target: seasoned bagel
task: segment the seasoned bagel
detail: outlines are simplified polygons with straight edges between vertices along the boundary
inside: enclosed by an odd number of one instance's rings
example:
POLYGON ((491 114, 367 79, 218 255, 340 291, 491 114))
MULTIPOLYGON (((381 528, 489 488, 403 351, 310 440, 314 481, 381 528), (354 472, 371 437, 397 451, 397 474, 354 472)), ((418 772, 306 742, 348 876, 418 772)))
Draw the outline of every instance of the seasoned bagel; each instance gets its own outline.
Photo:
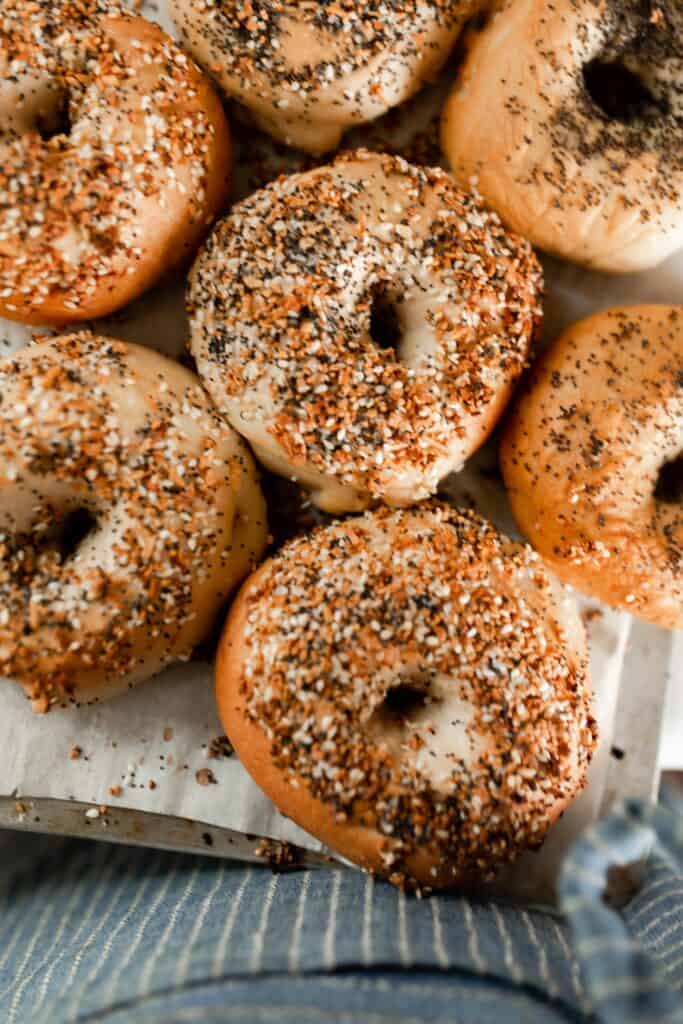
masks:
POLYGON ((480 0, 345 0, 332 4, 318 0, 305 4, 290 0, 169 0, 170 11, 191 53, 218 81, 226 93, 248 107, 260 127, 283 142, 317 154, 336 148, 344 131, 353 125, 373 120, 415 93, 437 74, 451 50, 463 25, 480 0))
POLYGON ((87 333, 39 342, 0 364, 0 673, 22 683, 40 712, 65 699, 91 701, 145 679, 173 660, 186 657, 209 632, 230 591, 252 569, 266 542, 265 508, 251 458, 237 435, 214 415, 196 378, 180 365, 148 349, 87 333))
POLYGON ((229 182, 231 150, 227 124, 219 101, 205 76, 160 28, 103 0, 4 0, 0 6, 0 316, 29 323, 65 324, 103 316, 131 301, 179 264, 187 262, 225 201, 229 182))
POLYGON ((313 171, 281 179, 245 200, 214 230, 194 266, 188 296, 192 349, 200 375, 217 405, 269 469, 302 482, 318 506, 333 513, 361 509, 378 500, 401 506, 429 497, 448 473, 459 469, 493 429, 524 366, 540 312, 541 270, 528 243, 503 231, 498 218, 471 195, 458 190, 444 171, 415 168, 397 157, 358 151, 313 171))
POLYGON ((623 608, 644 619, 669 628, 683 628, 683 316, 683 307, 638 306, 613 309, 587 318, 567 330, 536 367, 507 425, 501 449, 502 469, 518 525, 561 579, 615 607, 623 608))
POLYGON ((441 887, 484 880, 523 850, 537 845, 583 784, 595 742, 583 627, 571 601, 531 550, 506 539, 479 516, 432 503, 412 511, 381 510, 319 529, 286 545, 247 581, 234 604, 219 646, 216 668, 217 697, 223 724, 244 766, 281 811, 345 857, 396 882, 441 887))
POLYGON ((505 224, 542 249, 593 268, 608 271, 636 271, 655 266, 683 245, 683 6, 679 0, 499 0, 483 32, 471 34, 469 52, 443 115, 442 146, 459 183, 474 183, 505 224))

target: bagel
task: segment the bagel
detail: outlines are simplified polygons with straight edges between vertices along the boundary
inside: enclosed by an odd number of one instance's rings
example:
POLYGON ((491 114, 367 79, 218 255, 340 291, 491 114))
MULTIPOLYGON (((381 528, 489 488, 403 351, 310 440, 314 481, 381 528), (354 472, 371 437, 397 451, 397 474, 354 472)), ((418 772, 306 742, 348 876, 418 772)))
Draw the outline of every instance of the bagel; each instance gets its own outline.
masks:
POLYGON ((475 185, 506 226, 542 249, 594 269, 615 272, 636 271, 654 267, 683 245, 683 6, 679 0, 499 0, 482 32, 471 34, 467 57, 442 116, 442 146, 458 183, 475 185))
POLYGON ((109 3, 66 0, 3 0, 0 10, 0 316, 33 324, 66 324, 107 315, 134 299, 174 268, 188 261, 228 195, 231 151, 228 127, 219 101, 206 78, 170 38, 156 26, 109 3))
POLYGON ((169 9, 186 45, 197 61, 215 77, 227 95, 247 107, 260 127, 279 140, 317 155, 336 148, 346 128, 376 119, 414 94, 437 74, 452 49, 462 27, 480 0, 381 0, 298 3, 293 0, 268 0, 259 3, 241 0, 170 0, 169 9))
POLYGON ((252 460, 236 433, 216 419, 196 378, 180 365, 148 349, 85 333, 39 342, 0 363, 0 673, 23 685, 37 711, 47 711, 53 704, 95 701, 150 677, 171 661, 188 658, 194 646, 206 637, 232 588, 249 572, 264 549, 266 533, 265 510, 252 460))
POLYGON ((613 606, 661 626, 683 629, 683 307, 636 306, 611 309, 581 321, 568 329, 534 368, 527 387, 510 415, 502 440, 501 465, 518 526, 561 579, 613 606))
POLYGON ((217 699, 223 725, 245 768, 282 812, 350 861, 401 884, 441 887, 481 882, 526 849, 539 846, 549 828, 583 785, 595 738, 583 627, 571 600, 531 550, 507 539, 477 515, 432 503, 414 510, 379 510, 322 528, 287 544, 246 582, 233 606, 219 645, 216 667, 217 699))

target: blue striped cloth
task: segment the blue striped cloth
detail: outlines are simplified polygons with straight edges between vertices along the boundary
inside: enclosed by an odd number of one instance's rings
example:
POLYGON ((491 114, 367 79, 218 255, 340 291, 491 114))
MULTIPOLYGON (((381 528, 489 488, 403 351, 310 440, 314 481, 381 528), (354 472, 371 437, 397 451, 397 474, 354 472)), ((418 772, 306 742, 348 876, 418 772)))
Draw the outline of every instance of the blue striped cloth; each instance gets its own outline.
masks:
POLYGON ((593 1005, 601 1020, 616 1024, 654 1021, 683 1023, 683 819, 665 809, 630 800, 588 831, 575 845, 564 866, 560 887, 561 905, 568 920, 593 1005), (636 896, 626 906, 622 915, 615 913, 601 900, 610 868, 647 862, 645 881, 636 896))
POLYGON ((469 900, 451 895, 419 900, 346 868, 273 875, 270 870, 165 853, 22 836, 0 838, 0 1021, 4 1024, 60 1024, 72 1021, 140 1022, 223 1021, 241 1024, 414 1024, 425 1021, 443 1024, 529 1024, 596 1019, 623 1024, 683 1021, 683 936, 682 825, 670 812, 631 803, 588 832, 573 849, 561 879, 561 897, 567 920, 537 911, 469 900), (610 863, 641 858, 656 835, 656 848, 647 865, 643 885, 621 914, 608 908, 599 899, 610 863))

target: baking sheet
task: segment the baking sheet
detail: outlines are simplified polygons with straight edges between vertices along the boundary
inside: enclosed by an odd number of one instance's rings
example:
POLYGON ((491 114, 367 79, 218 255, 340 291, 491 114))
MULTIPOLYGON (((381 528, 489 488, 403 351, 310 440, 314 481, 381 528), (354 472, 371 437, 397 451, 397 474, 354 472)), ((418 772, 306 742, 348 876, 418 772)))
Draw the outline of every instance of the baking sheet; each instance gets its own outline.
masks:
MULTIPOLYGON (((320 845, 279 814, 246 775, 235 758, 210 758, 211 743, 222 731, 214 709, 210 665, 199 661, 173 667, 133 692, 98 707, 33 716, 19 689, 0 680, 0 824, 207 852, 225 856, 251 857, 260 836, 271 836, 316 852, 320 845), (234 833, 251 837, 236 843, 234 833), (74 746, 82 753, 72 759, 74 746)), ((528 900, 547 899, 564 850, 579 829, 602 813, 611 801, 623 795, 651 796, 656 789, 668 678, 681 670, 683 646, 666 633, 634 623, 630 617, 583 602, 591 643, 591 657, 601 741, 587 788, 551 834, 541 854, 529 854, 501 882, 504 891, 528 900)), ((546 339, 579 317, 614 304, 641 301, 683 303, 683 253, 653 273, 618 277, 589 273, 551 259, 544 260, 547 278, 546 339)), ((187 337, 182 281, 161 287, 97 327, 111 334, 180 355, 187 337)), ((445 87, 443 83, 376 125, 353 132, 349 144, 386 145, 435 160, 437 151, 433 119, 445 87)), ((281 171, 296 169, 308 162, 300 155, 275 145, 249 127, 240 129, 238 113, 232 112, 237 134, 236 198, 281 171)), ((452 500, 476 505, 505 529, 514 530, 497 469, 494 443, 446 486, 452 500)), ((25 328, 0 321, 0 355, 22 347, 30 335, 25 328)), ((169 28, 164 5, 143 11, 169 28)), ((667 734, 667 752, 681 746, 679 730, 667 734)), ((683 767, 683 748, 678 758, 667 757, 667 767, 683 767)))

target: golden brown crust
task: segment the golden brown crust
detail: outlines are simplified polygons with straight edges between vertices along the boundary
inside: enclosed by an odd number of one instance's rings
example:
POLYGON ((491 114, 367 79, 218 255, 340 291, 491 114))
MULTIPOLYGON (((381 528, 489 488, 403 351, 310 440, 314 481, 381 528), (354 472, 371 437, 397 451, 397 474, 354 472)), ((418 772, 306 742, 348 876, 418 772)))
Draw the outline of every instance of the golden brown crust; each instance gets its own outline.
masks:
POLYGON ((469 35, 469 52, 442 116, 442 145, 457 181, 470 187, 473 182, 504 223, 543 249, 602 271, 633 271, 655 266, 683 245, 683 10, 679 0, 618 0, 499 0, 483 31, 469 35))
POLYGON ((170 271, 187 262, 228 196, 232 150, 228 127, 218 96, 195 65, 158 26, 105 4, 39 0, 9 0, 0 11, 0 316, 35 324, 63 324, 103 316, 131 301, 170 271), (49 22, 51 30, 39 36, 40 27, 49 22))
POLYGON ((448 473, 458 469, 491 432, 522 370, 540 314, 541 270, 529 244, 503 230, 498 219, 470 194, 459 191, 444 171, 414 167, 397 157, 358 150, 314 171, 283 178, 245 200, 213 231, 194 267, 188 293, 193 352, 200 373, 217 406, 249 441, 258 458, 276 473, 295 478, 312 490, 314 503, 329 512, 355 511, 379 500, 401 506, 429 497, 448 473), (373 337, 373 309, 393 309, 395 341, 384 347, 373 337))
POLYGON ((534 368, 525 391, 512 411, 502 442, 501 463, 514 514, 521 529, 561 579, 609 604, 666 627, 683 629, 683 491, 675 463, 683 449, 683 307, 639 306, 613 309, 581 321, 566 331, 534 368))
POLYGON ((575 609, 532 552, 504 538, 477 516, 432 503, 418 510, 395 512, 385 509, 318 530, 287 545, 248 580, 234 603, 219 646, 216 668, 217 699, 223 724, 244 766, 281 811, 347 858, 396 881, 439 887, 482 880, 530 846, 536 846, 582 785, 595 742, 583 631, 575 609))
POLYGON ((146 678, 173 660, 186 658, 211 629, 230 592, 252 568, 264 550, 267 528, 264 505, 252 459, 237 435, 214 414, 195 376, 178 364, 149 349, 85 333, 35 343, 0 364, 0 675, 22 682, 40 711, 63 699, 93 701, 146 678))
POLYGON ((170 11, 191 53, 215 77, 226 93, 248 107, 262 129, 284 142, 318 154, 336 148, 346 127, 375 119, 413 94, 436 75, 450 52, 461 28, 480 0, 363 0, 363 4, 346 0, 333 4, 302 4, 292 0, 266 0, 257 4, 242 0, 170 0, 170 11))

